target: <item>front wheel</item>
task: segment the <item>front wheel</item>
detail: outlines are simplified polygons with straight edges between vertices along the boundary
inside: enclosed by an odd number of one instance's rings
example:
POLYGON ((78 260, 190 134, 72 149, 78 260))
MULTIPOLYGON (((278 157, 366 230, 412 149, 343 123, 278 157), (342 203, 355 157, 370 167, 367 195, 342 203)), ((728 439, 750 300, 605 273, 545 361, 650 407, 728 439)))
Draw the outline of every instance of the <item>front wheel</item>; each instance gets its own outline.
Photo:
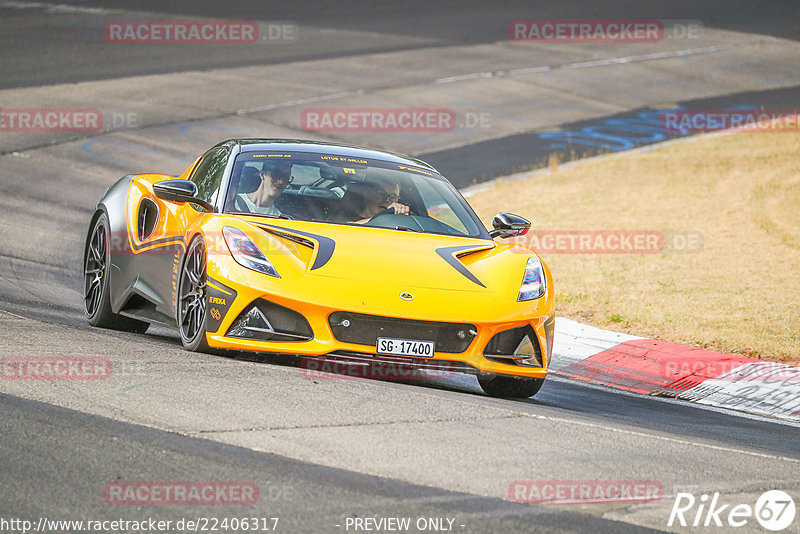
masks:
POLYGON ((528 398, 534 396, 541 388, 545 379, 535 378, 522 378, 500 375, 479 375, 478 380, 481 387, 487 395, 500 398, 528 398))
POLYGON ((179 280, 177 308, 177 321, 183 346, 186 350, 205 352, 211 351, 206 339, 206 286, 207 280, 206 267, 207 263, 206 258, 207 254, 204 240, 201 236, 197 236, 191 241, 184 258, 179 280))

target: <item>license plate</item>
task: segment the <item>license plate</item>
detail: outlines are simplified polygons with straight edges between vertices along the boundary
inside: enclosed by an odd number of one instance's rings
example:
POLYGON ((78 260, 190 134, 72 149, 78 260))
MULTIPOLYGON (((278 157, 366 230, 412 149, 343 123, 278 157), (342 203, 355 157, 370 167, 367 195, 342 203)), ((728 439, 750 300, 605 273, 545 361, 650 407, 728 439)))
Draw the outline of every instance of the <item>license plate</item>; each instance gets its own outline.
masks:
POLYGON ((434 341, 426 341, 386 338, 378 338, 377 343, 377 352, 380 354, 386 354, 419 357, 424 357, 431 358, 434 354, 434 341))

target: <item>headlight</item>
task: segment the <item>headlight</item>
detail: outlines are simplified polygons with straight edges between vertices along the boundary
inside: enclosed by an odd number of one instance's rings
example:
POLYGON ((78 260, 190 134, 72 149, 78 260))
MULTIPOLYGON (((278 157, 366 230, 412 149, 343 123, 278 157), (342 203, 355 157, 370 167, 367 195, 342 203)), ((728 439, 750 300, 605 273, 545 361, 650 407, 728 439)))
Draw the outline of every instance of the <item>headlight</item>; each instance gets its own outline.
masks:
POLYGON ((257 246, 244 232, 237 228, 231 227, 223 227, 223 235, 226 243, 232 255, 236 262, 245 267, 274 277, 281 278, 274 267, 257 246))
POLYGON ((545 294, 546 284, 544 270, 541 261, 536 257, 530 257, 527 262, 526 267, 518 297, 518 302, 526 301, 536 299, 541 297, 545 294))

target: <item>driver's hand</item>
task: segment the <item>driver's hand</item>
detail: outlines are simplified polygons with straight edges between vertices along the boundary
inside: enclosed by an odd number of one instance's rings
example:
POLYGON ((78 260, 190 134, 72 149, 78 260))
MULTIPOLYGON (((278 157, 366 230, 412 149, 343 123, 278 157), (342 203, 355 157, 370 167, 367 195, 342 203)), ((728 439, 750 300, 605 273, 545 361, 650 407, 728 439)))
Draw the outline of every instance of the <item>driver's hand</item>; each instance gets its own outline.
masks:
POLYGON ((401 204, 396 201, 388 206, 388 209, 393 209, 395 214, 405 215, 409 215, 410 211, 409 206, 401 204))

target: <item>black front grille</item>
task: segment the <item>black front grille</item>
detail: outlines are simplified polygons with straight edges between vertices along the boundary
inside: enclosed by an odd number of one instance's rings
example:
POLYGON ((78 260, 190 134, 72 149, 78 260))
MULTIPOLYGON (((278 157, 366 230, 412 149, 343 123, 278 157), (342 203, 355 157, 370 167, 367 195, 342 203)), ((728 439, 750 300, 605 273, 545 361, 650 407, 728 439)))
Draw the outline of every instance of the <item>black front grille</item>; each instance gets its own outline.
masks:
POLYGON ((436 352, 451 353, 460 353, 465 351, 473 340, 476 330, 474 325, 468 324, 410 320, 344 312, 334 312, 329 317, 329 321, 334 337, 341 342, 372 346, 376 346, 378 337, 434 341, 436 352))

